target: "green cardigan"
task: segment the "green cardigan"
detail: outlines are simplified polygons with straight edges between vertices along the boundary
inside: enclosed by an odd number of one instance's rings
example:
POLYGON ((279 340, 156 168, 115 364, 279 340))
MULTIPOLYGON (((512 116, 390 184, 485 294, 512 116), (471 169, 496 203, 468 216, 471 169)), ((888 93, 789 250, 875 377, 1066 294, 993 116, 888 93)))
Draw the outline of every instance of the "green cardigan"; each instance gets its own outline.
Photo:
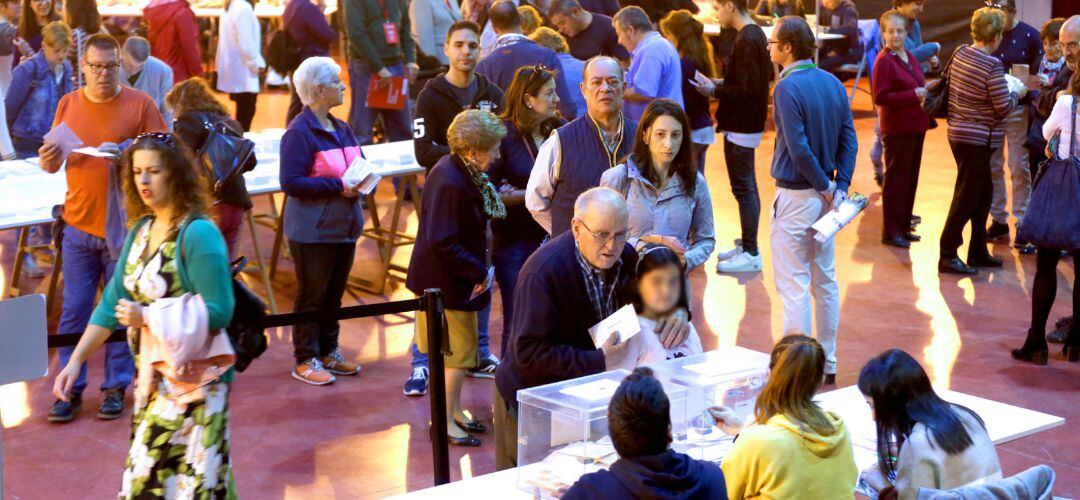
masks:
MULTIPOLYGON (((206 304, 208 312, 208 325, 211 330, 227 327, 231 321, 235 304, 227 247, 219 230, 210 220, 200 217, 192 219, 181 227, 180 242, 180 257, 177 261, 178 271, 183 289, 187 292, 200 295, 206 304)), ((133 300, 123 284, 123 268, 135 236, 139 230, 152 217, 143 217, 131 228, 121 251, 115 272, 104 289, 101 300, 93 312, 90 323, 113 331, 121 327, 115 316, 115 307, 120 299, 133 300)))

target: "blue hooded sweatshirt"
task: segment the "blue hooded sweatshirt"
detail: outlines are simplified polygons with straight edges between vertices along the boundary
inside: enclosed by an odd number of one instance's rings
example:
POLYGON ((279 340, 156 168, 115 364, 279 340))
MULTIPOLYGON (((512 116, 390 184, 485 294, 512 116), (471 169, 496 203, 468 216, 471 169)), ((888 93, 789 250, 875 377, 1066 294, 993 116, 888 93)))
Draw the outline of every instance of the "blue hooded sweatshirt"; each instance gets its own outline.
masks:
POLYGON ((727 500, 727 492, 723 473, 717 465, 710 462, 695 460, 684 454, 669 450, 662 454, 630 458, 620 458, 606 471, 600 471, 584 475, 562 496, 562 500, 591 499, 624 499, 633 498, 646 500, 694 499, 727 500))

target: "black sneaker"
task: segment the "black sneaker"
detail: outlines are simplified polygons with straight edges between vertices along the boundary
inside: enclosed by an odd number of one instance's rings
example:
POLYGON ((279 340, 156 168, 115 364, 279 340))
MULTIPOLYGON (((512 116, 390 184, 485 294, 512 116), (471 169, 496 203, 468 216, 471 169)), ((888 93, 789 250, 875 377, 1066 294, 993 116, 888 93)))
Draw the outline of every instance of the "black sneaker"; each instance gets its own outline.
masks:
POLYGON ((1008 224, 1005 223, 993 222, 987 230, 986 237, 986 242, 1003 243, 1008 243, 1010 231, 1008 224))
POLYGON ((427 367, 414 367, 412 374, 409 379, 405 382, 403 390, 404 395, 415 397, 423 396, 427 393, 428 387, 429 372, 427 367))
POLYGON ((118 418, 123 414, 124 408, 124 389, 110 389, 102 392, 103 398, 97 416, 100 420, 114 420, 118 418))
POLYGON ((82 400, 80 395, 71 395, 68 401, 57 400, 52 406, 48 413, 48 421, 52 423, 64 423, 72 421, 75 417, 76 413, 81 409, 82 400))
POLYGON ((473 378, 494 379, 495 375, 495 372, 499 365, 499 359, 492 354, 487 355, 489 356, 480 359, 477 367, 470 369, 466 375, 473 378))

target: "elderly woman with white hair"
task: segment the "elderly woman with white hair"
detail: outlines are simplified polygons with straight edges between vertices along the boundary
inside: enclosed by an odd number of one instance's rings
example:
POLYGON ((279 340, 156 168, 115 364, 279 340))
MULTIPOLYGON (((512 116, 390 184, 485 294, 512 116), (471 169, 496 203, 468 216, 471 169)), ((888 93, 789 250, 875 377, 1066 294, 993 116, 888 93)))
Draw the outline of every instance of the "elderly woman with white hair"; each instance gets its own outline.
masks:
MULTIPOLYGON (((432 287, 442 290, 451 355, 446 358, 447 427, 450 445, 477 447, 482 443, 468 434, 485 432, 485 427, 465 414, 461 407, 461 388, 467 370, 476 366, 478 361, 478 312, 489 304, 493 273, 487 247, 489 220, 506 218, 506 209, 498 192, 485 174, 500 157, 501 141, 507 130, 499 118, 487 111, 469 110, 459 113, 448 128, 447 139, 451 152, 438 161, 427 176, 423 193, 419 225, 406 281, 407 288, 417 295, 432 287)), ((423 315, 417 315, 415 334, 417 347, 421 352, 428 353, 427 330, 423 315)))
MULTIPOLYGON (((331 109, 342 104, 344 86, 340 79, 341 68, 329 57, 314 57, 304 60, 293 74, 293 81, 304 109, 289 125, 280 145, 280 182, 287 199, 284 215, 284 229, 295 264, 297 288, 294 312, 322 311, 329 313, 339 308, 354 258, 355 244, 364 224, 358 190, 342 178, 352 161, 362 155, 358 140, 348 124, 330 114, 331 109)), ((312 385, 326 385, 335 381, 335 375, 356 375, 360 369, 358 365, 345 360, 338 348, 339 325, 337 320, 325 319, 319 322, 295 325, 292 335, 296 365, 292 371, 293 378, 312 385)))

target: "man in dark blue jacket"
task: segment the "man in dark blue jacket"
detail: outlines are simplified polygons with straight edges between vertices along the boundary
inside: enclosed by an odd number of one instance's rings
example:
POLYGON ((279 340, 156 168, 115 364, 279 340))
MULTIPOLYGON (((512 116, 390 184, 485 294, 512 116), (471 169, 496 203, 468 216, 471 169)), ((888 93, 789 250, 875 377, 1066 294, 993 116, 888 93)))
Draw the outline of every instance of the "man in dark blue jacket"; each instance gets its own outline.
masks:
POLYGON ((506 0, 501 0, 490 6, 489 19, 495 32, 498 36, 490 54, 483 58, 476 66, 476 72, 484 76, 501 89, 508 89, 517 70, 521 67, 539 64, 557 72, 556 81, 556 92, 560 99, 559 110, 564 118, 571 120, 575 118, 576 109, 570 92, 578 91, 569 87, 557 55, 553 50, 541 46, 522 34, 521 17, 514 3, 506 0))
POLYGON ((628 498, 725 500, 727 496, 726 484, 723 473, 717 464, 692 458, 669 449, 672 440, 671 429, 670 402, 660 382, 654 377, 651 368, 640 367, 624 379, 611 398, 608 409, 608 425, 612 442, 620 458, 608 469, 584 475, 562 495, 563 500, 586 499, 624 499, 628 498))
MULTIPOLYGON (((520 272, 515 298, 512 334, 503 360, 496 372, 495 416, 496 448, 496 467, 500 470, 516 466, 517 436, 517 390, 604 372, 606 357, 622 350, 625 344, 615 344, 610 340, 601 346, 594 345, 588 329, 631 301, 631 286, 638 255, 627 242, 628 210, 621 194, 606 188, 594 188, 582 193, 575 204, 571 230, 546 243, 530 256, 520 272)), ((687 311, 680 311, 658 324, 659 333, 666 346, 681 343, 689 332, 687 311)))

